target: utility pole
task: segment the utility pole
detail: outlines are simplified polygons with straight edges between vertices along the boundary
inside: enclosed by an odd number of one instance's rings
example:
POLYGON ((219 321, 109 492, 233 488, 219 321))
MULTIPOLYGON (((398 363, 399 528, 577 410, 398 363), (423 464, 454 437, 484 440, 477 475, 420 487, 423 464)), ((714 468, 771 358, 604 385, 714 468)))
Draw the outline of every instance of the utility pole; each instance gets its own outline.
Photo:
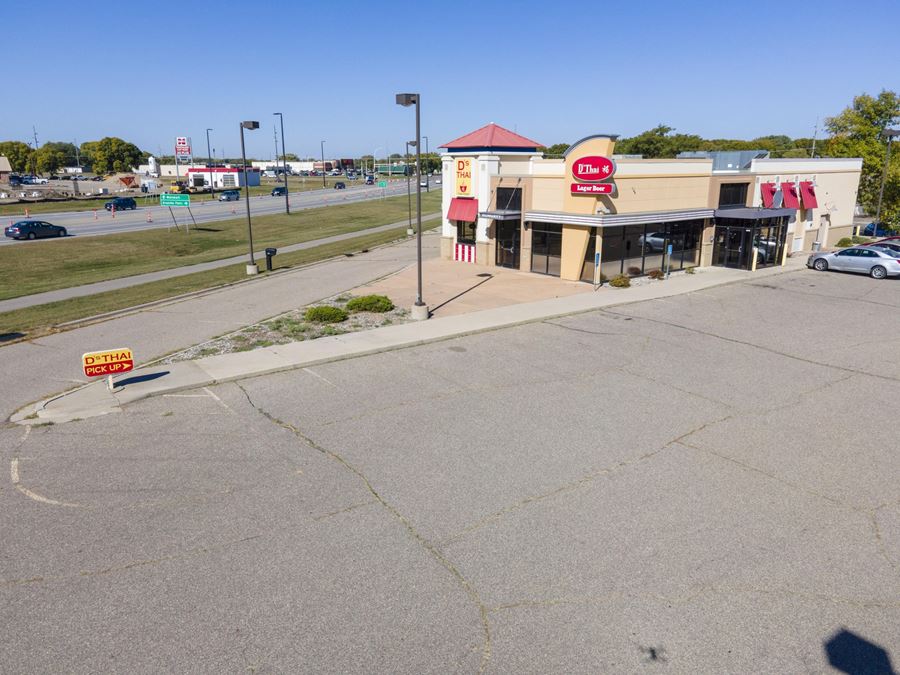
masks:
POLYGON ((811 158, 815 158, 815 149, 817 137, 818 121, 817 117, 814 129, 814 135, 812 141, 811 158))
POLYGON ((38 139, 35 126, 33 124, 33 130, 34 148, 35 152, 32 156, 32 175, 37 175, 36 166, 36 153, 38 149, 38 139))

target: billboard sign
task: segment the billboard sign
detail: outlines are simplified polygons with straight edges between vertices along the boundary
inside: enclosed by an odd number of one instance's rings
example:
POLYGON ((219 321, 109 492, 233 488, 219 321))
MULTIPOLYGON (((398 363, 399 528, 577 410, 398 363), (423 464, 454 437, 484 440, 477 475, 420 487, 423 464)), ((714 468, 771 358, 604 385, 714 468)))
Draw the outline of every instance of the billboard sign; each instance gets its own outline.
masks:
POLYGON ((176 157, 181 156, 192 156, 190 141, 187 137, 177 137, 175 145, 175 153, 176 157))

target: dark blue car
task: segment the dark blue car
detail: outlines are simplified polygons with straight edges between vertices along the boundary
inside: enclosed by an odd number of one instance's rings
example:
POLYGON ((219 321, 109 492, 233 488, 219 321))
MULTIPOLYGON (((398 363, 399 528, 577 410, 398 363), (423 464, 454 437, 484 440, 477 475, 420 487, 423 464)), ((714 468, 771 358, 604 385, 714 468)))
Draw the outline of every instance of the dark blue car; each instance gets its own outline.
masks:
POLYGON ((870 236, 883 237, 891 235, 893 232, 886 227, 884 223, 876 223, 872 222, 865 226, 862 232, 863 236, 870 236))

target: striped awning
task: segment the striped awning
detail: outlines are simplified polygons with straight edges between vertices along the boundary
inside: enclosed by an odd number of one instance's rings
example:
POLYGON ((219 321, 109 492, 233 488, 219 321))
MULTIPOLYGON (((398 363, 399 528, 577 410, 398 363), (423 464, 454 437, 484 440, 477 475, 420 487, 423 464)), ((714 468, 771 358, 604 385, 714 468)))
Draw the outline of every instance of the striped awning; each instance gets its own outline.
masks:
POLYGON ((530 211, 525 213, 524 220, 531 222, 542 222, 558 224, 567 224, 597 227, 612 227, 617 226, 681 221, 712 218, 715 210, 709 208, 651 212, 642 212, 623 214, 609 214, 585 215, 560 212, 530 211))

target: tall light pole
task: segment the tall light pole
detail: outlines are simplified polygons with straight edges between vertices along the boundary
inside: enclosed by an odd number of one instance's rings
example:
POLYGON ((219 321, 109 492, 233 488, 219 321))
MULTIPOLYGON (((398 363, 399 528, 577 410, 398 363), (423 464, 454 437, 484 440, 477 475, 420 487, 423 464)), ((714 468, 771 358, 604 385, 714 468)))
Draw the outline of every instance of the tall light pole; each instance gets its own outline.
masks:
POLYGON ((373 153, 373 165, 372 169, 373 179, 377 174, 376 167, 376 163, 377 151, 382 148, 379 146, 377 147, 376 147, 373 153))
POLYGON ((208 128, 206 130, 207 146, 208 144, 209 171, 211 191, 212 191, 211 197, 213 201, 215 200, 214 193, 215 195, 214 177, 212 155, 210 144, 209 132, 214 129, 208 128))
POLYGON ((285 143, 283 121, 283 113, 277 112, 272 114, 280 117, 281 131, 282 153, 283 166, 283 170, 285 194, 285 200, 286 214, 290 214, 288 187, 288 171, 286 163, 285 143))
MULTIPOLYGON (((426 192, 430 192, 430 171, 426 169, 425 173, 426 179, 426 192)), ((426 153, 426 161, 430 161, 429 156, 429 148, 428 135, 423 136, 425 141, 426 153)))
POLYGON ((886 156, 882 176, 875 221, 873 228, 873 236, 877 236, 877 229, 881 221, 881 214, 883 195, 889 165, 891 150, 892 139, 896 136, 900 136, 900 130, 885 128, 880 135, 887 138, 886 156))
POLYGON ((260 125, 258 121, 244 121, 240 124, 241 148, 243 164, 243 172, 248 230, 249 248, 250 261, 246 267, 246 274, 251 275, 258 274, 258 267, 255 261, 254 256, 250 210, 249 188, 244 138, 244 129, 252 130, 259 129, 260 125))
POLYGON ((410 145, 415 146, 417 142, 413 141, 406 143, 406 169, 407 181, 408 203, 408 234, 412 234, 412 221, 411 198, 410 180, 409 161, 409 149, 410 145))
POLYGON ((325 140, 320 141, 321 151, 322 170, 323 174, 323 188, 326 188, 326 179, 325 175, 326 173, 324 155, 324 146, 325 140))
MULTIPOLYGON (((420 320, 427 319, 429 315, 428 307, 424 302, 422 296, 422 237, 421 214, 421 185, 417 174, 416 188, 417 196, 417 296, 411 315, 414 320, 420 320)), ((415 104, 416 132, 416 165, 419 166, 421 157, 420 116, 420 93, 403 93, 395 95, 396 104, 407 107, 415 104)))

